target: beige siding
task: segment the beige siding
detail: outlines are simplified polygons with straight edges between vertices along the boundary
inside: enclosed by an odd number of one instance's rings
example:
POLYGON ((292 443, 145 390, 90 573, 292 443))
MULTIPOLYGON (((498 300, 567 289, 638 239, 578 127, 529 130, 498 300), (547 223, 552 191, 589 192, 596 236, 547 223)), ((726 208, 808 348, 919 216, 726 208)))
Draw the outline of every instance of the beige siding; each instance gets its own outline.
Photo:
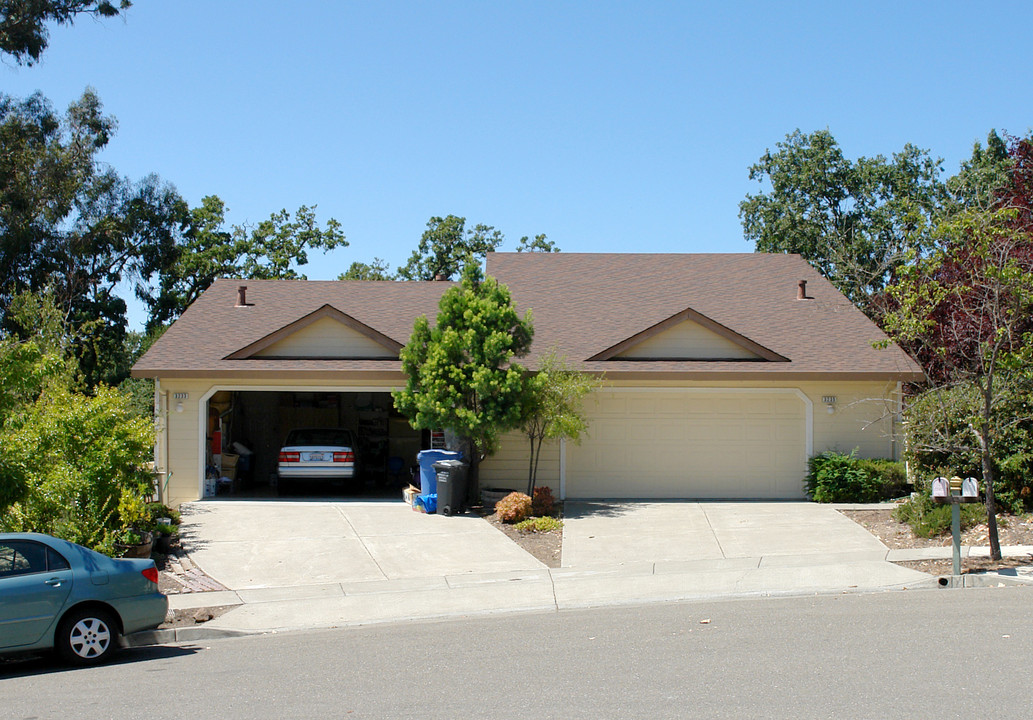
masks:
MULTIPOLYGON (((599 393, 600 401, 591 400, 585 405, 593 419, 582 447, 566 444, 566 491, 568 496, 709 497, 798 497, 803 474, 805 431, 801 417, 805 403, 795 394, 691 393, 678 387, 731 389, 728 383, 711 382, 693 383, 620 383, 620 388, 667 388, 670 392, 599 393), (690 465, 685 459, 691 452, 695 459, 690 465)), ((898 457, 900 444, 895 440, 896 385, 892 383, 854 382, 761 383, 756 381, 735 383, 734 389, 798 389, 813 405, 812 445, 814 454, 830 448, 850 453, 855 447, 862 457, 898 457), (833 414, 828 414, 822 396, 836 396, 833 414)), ((206 417, 200 399, 218 389, 345 391, 355 388, 312 384, 286 379, 277 381, 233 381, 161 380, 161 392, 168 397, 167 421, 158 443, 159 465, 164 464, 162 449, 168 447, 168 497, 173 505, 200 497, 202 454, 206 417), (176 400, 175 392, 187 392, 187 399, 176 400)), ((484 485, 521 488, 527 484, 528 441, 517 432, 504 436, 499 452, 481 465, 484 485)), ((539 468, 539 483, 551 486, 558 496, 561 480, 559 443, 544 445, 539 468)), ((389 383, 378 383, 376 389, 391 390, 389 383)))
MULTIPOLYGON (((482 487, 495 488, 506 488, 524 491, 527 487, 530 446, 529 440, 522 434, 514 432, 504 435, 497 453, 485 459, 480 468, 480 482, 482 487)), ((558 442, 547 442, 542 445, 538 466, 537 485, 551 487, 555 496, 559 497, 559 460, 560 454, 558 442)))
POLYGON ((255 357, 325 358, 329 357, 344 358, 382 358, 395 356, 387 348, 359 332, 330 317, 324 317, 300 329, 270 346, 256 353, 255 357))
POLYGON ((680 358, 703 359, 758 359, 757 355, 749 350, 692 321, 687 320, 635 345, 618 354, 616 358, 680 358))
POLYGON ((879 383, 815 383, 801 386, 814 403, 814 452, 833 450, 848 453, 856 449, 859 457, 884 457, 900 459, 900 442, 894 433, 899 431, 896 415, 899 405, 895 384, 879 383), (822 403, 823 396, 833 396, 837 398, 832 413, 828 413, 826 405, 822 403))

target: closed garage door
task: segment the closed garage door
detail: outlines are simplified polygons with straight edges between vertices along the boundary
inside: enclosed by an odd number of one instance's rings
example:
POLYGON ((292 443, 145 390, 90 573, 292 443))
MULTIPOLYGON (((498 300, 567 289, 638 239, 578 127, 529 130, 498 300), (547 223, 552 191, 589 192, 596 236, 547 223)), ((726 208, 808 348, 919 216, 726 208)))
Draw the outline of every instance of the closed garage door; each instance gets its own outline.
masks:
POLYGON ((765 498, 802 498, 802 482, 806 469, 806 406, 796 393, 769 393, 688 390, 667 392, 600 392, 584 406, 590 418, 589 434, 580 445, 567 445, 566 494, 571 497, 765 498))

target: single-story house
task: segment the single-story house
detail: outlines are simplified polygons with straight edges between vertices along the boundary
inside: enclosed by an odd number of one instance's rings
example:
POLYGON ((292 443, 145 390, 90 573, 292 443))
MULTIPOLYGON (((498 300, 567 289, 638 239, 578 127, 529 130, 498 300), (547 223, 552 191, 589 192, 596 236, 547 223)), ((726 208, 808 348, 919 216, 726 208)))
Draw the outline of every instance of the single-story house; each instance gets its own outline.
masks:
MULTIPOLYGON (((829 448, 868 457, 899 457, 901 383, 921 379, 921 369, 897 346, 873 347, 885 335, 800 256, 772 254, 670 254, 490 253, 486 272, 508 286, 520 311, 532 310, 535 333, 532 351, 521 363, 533 370, 541 354, 553 349, 579 370, 604 377, 603 386, 586 400, 589 432, 580 444, 558 442, 543 449, 538 480, 564 498, 800 498, 808 457, 829 448)), ((227 475, 227 460, 246 447, 251 482, 263 485, 275 471, 277 450, 291 427, 346 426, 357 435, 366 473, 385 473, 401 459, 407 465, 431 442, 430 434, 414 431, 393 408, 389 392, 404 385, 398 354, 419 315, 436 318, 438 300, 450 282, 231 280, 215 281, 134 366, 133 376, 154 378, 158 434, 155 459, 173 505, 203 496, 206 474, 227 475)), ((527 478, 528 441, 514 432, 481 467, 482 485, 520 488, 527 478)))

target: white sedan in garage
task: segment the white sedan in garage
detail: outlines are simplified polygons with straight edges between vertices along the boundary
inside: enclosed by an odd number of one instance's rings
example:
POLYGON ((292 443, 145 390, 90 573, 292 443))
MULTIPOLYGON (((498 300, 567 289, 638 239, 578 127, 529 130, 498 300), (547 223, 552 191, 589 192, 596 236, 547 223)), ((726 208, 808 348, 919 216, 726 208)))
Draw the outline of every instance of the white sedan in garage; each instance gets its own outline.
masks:
POLYGON ((354 438, 350 430, 341 428, 308 428, 291 430, 279 452, 277 468, 278 488, 281 494, 299 481, 322 480, 353 480, 356 476, 356 462, 354 438))

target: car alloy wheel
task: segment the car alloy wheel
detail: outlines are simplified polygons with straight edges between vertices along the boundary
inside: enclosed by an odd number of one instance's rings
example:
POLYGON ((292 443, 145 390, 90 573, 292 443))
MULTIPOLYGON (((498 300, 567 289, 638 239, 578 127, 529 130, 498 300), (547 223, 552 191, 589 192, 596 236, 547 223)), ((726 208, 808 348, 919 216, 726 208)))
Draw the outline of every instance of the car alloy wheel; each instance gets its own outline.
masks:
POLYGON ((99 662, 108 656, 116 647, 117 633, 116 627, 110 614, 102 610, 87 610, 73 613, 62 622, 59 632, 59 652, 68 660, 81 664, 89 664, 99 662))

